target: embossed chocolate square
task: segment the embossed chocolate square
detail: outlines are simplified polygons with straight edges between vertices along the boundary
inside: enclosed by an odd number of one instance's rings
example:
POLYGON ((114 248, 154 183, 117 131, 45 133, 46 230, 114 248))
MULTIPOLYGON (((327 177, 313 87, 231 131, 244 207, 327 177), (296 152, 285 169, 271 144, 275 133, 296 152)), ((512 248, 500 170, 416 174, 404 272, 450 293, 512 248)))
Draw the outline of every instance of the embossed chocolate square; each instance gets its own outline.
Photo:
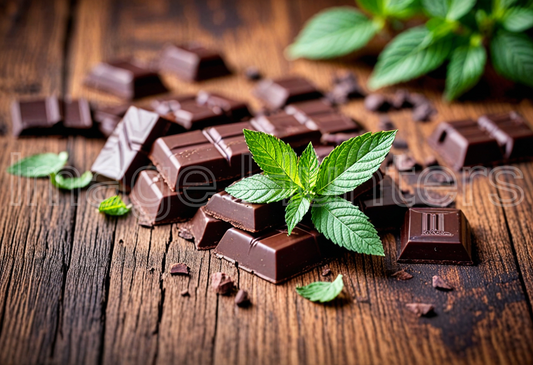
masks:
POLYGON ((397 262, 405 263, 421 263, 467 265, 473 265, 471 250, 471 232, 467 221, 461 210, 450 208, 410 208, 406 214, 404 224, 401 231, 401 246, 397 262))

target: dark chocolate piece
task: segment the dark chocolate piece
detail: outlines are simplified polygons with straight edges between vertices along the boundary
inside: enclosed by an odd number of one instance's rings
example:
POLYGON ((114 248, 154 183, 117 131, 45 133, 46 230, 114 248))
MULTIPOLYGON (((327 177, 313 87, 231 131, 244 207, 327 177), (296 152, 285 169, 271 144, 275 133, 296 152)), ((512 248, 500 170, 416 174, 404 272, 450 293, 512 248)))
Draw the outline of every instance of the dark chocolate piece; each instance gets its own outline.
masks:
POLYGON ((383 95, 379 94, 369 94, 365 99, 364 104, 366 109, 370 111, 377 112, 385 112, 389 110, 391 106, 391 105, 387 98, 383 95))
POLYGON ((348 100, 356 98, 365 97, 366 95, 365 91, 361 87, 358 82, 357 77, 351 72, 344 72, 344 73, 335 75, 333 79, 333 89, 326 95, 327 99, 334 104, 344 104, 348 102, 348 100))
POLYGON ((193 130, 202 129, 209 126, 227 123, 230 121, 221 109, 216 109, 208 107, 209 106, 199 104, 194 100, 185 100, 181 101, 176 105, 177 109, 164 116, 179 125, 185 130, 193 130))
POLYGON ((427 140, 428 144, 438 153, 447 164, 457 171, 470 166, 492 164, 503 159, 502 153, 497 140, 493 137, 485 130, 480 128, 477 122, 470 119, 461 121, 447 122, 440 123, 435 130, 427 140))
POLYGON ((256 130, 271 134, 291 145, 292 148, 297 149, 307 146, 309 142, 318 143, 322 134, 317 130, 312 130, 301 124, 294 116, 283 113, 278 113, 273 115, 256 117, 251 120, 251 124, 256 130))
POLYGON ((281 202, 266 204, 258 204, 248 203, 233 197, 225 191, 223 191, 212 196, 205 208, 206 213, 213 217, 230 223, 237 228, 251 232, 258 232, 266 229, 283 225, 285 220, 283 203, 281 202))
POLYGON ((389 116, 385 115, 383 115, 379 117, 378 128, 380 128, 382 130, 387 131, 396 129, 396 127, 394 123, 392 121, 389 116))
POLYGON ((245 69, 245 76, 248 80, 252 81, 256 81, 261 79, 262 77, 262 75, 258 68, 251 66, 245 69))
POLYGON ((122 104, 118 105, 105 105, 101 106, 93 107, 93 118, 96 123, 99 130, 105 137, 109 137, 113 132, 131 105, 129 104, 122 104))
POLYGON ((409 280, 413 278, 413 275, 412 275, 404 270, 399 270, 391 275, 392 277, 396 277, 398 281, 399 280, 404 281, 409 280))
POLYGON ((327 276, 331 274, 331 269, 327 265, 322 268, 322 270, 321 275, 323 276, 327 276))
POLYGON ((304 123, 312 116, 324 114, 336 113, 336 109, 332 107, 330 103, 327 102, 322 99, 313 100, 294 103, 287 106, 284 109, 286 113, 294 116, 300 123, 304 123))
POLYGON ((418 164, 411 154, 405 153, 403 154, 394 155, 393 159, 393 163, 396 169, 401 172, 412 171, 421 169, 421 165, 418 164))
POLYGON ((235 298, 235 304, 240 307, 245 307, 249 305, 250 304, 250 300, 248 292, 242 289, 240 289, 237 294, 235 298))
POLYGON ((258 83, 258 84, 254 91, 254 95, 264 102, 270 109, 278 109, 288 104, 301 101, 315 99, 322 97, 322 94, 317 90, 313 84, 306 79, 294 76, 272 80, 264 80, 258 83))
POLYGON ((406 304, 406 308, 413 313, 419 317, 424 316, 429 316, 434 313, 434 307, 432 304, 418 303, 408 303, 410 304, 406 304))
POLYGON ((201 105, 205 105, 212 109, 216 111, 220 111, 224 114, 233 122, 238 122, 244 119, 250 118, 252 115, 250 111, 247 103, 242 101, 231 99, 222 95, 210 92, 200 91, 197 96, 197 103, 201 105))
POLYGON ((410 95, 408 91, 404 89, 398 89, 392 98, 392 106, 396 109, 410 108, 414 106, 411 100, 411 99, 410 95))
POLYGON ((479 125, 497 140, 503 151, 503 157, 508 160, 517 160, 529 157, 533 157, 533 131, 521 115, 513 111, 506 113, 483 115, 478 120, 479 125))
POLYGON ((231 228, 231 224, 219 219, 217 219, 207 214, 206 215, 205 206, 199 209, 191 220, 187 223, 185 228, 191 235, 193 239, 197 250, 203 250, 215 248, 216 246, 227 230, 231 228))
POLYGON ((432 277, 432 285, 434 288, 442 290, 447 291, 453 290, 453 287, 452 287, 445 281, 439 276, 436 275, 432 277))
POLYGON ((234 282, 230 276, 222 272, 218 272, 211 275, 211 285, 213 289, 217 294, 226 295, 232 292, 234 286, 234 282))
POLYGON ((412 113, 412 117, 414 121, 421 121, 425 122, 430 120, 431 116, 437 112, 435 108, 428 102, 429 103, 418 104, 420 105, 415 106, 412 113))
POLYGON ((90 131, 93 127, 93 123, 89 104, 86 99, 80 98, 81 99, 70 100, 63 103, 64 108, 64 112, 63 129, 68 133, 86 133, 90 131))
POLYGON ((324 238, 315 230, 298 224, 293 230, 289 237, 284 229, 271 230, 259 233, 251 233, 235 228, 228 230, 215 250, 216 255, 238 265, 238 267, 276 284, 280 283, 311 269, 321 263, 324 259, 322 242, 324 238))
POLYGON ((397 261, 405 263, 419 263, 452 264, 472 265, 471 246, 471 235, 468 223, 461 210, 450 208, 412 208, 406 213, 404 224, 401 231, 401 246, 397 261))
POLYGON ((393 147, 397 149, 408 149, 409 146, 407 141, 404 139, 398 137, 397 136, 393 142, 393 147))
POLYGON ((227 75, 231 73, 227 67, 221 55, 216 51, 206 48, 202 45, 196 42, 192 42, 181 46, 175 45, 169 45, 165 47, 161 55, 159 64, 160 70, 172 72, 181 78, 187 81, 199 81, 227 75))
POLYGON ((114 61, 101 63, 93 68, 84 81, 85 85, 102 91, 110 93, 125 99, 134 99, 167 92, 168 91, 160 79, 158 74, 146 68, 134 60, 118 60, 114 61))
POLYGON ((162 97, 151 101, 149 109, 150 109, 161 115, 166 115, 174 112, 180 109, 180 103, 185 102, 196 100, 196 96, 191 94, 186 94, 184 95, 174 95, 162 97))
POLYGON ((12 132, 14 136, 35 135, 44 135, 57 133, 56 128, 63 118, 61 104, 57 97, 52 96, 47 98, 41 99, 14 101, 11 106, 12 124, 12 132))
POLYGON ((186 264, 180 263, 176 263, 171 265, 170 272, 171 275, 189 275, 189 268, 186 264))

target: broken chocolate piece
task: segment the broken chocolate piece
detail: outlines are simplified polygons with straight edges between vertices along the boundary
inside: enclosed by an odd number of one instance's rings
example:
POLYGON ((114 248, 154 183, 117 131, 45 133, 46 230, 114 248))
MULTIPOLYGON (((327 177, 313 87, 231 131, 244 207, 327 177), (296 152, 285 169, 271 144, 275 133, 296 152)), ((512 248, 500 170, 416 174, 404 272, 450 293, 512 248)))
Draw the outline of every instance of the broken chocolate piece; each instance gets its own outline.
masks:
POLYGON ((12 124, 12 132, 14 136, 33 135, 40 135, 53 134, 56 130, 56 126, 60 123, 63 118, 61 104, 57 97, 47 97, 49 98, 28 100, 14 101, 11 106, 12 124))
POLYGON ((398 137, 397 136, 393 142, 393 147, 399 149, 408 149, 408 144, 406 140, 398 137))
POLYGON ((87 135, 93 127, 93 123, 89 104, 86 99, 80 98, 81 99, 68 100, 63 103, 64 111, 64 119, 62 124, 64 133, 83 133, 87 135))
POLYGON ((381 112, 385 112, 389 110, 391 106, 391 105, 385 96, 380 94, 369 94, 365 99, 364 104, 366 109, 370 111, 376 112, 380 111, 381 112))
POLYGON ((262 76, 258 68, 251 66, 245 69, 245 76, 248 80, 255 81, 259 80, 263 77, 262 76))
POLYGON ((222 272, 218 272, 211 275, 211 285, 213 289, 217 294, 226 295, 231 293, 234 287, 234 283, 230 276, 222 272))
POLYGON ((258 84, 254 91, 254 95, 265 103, 270 108, 274 110, 278 109, 288 104, 301 101, 320 98, 322 95, 311 82, 304 78, 294 76, 271 80, 264 80, 258 83, 258 84))
POLYGON ((446 290, 446 291, 453 290, 453 287, 452 287, 439 276, 436 275, 432 277, 432 286, 437 289, 446 290))
POLYGON ((250 304, 250 300, 248 292, 246 290, 240 289, 237 294, 235 298, 235 304, 240 307, 245 307, 249 305, 250 304))
POLYGON ((389 116, 385 115, 383 115, 379 117, 378 128, 379 128, 384 131, 387 131, 396 129, 396 127, 394 123, 392 121, 389 116))
MULTIPOLYGON (((206 206, 204 206, 199 209, 191 220, 187 225, 190 233, 194 241, 197 250, 211 249, 215 247, 223 236, 227 230, 231 228, 231 224, 206 214, 206 206)), ((219 194, 215 194, 216 197, 219 194)))
POLYGON ((401 172, 404 172, 421 169, 421 167, 416 161, 410 154, 405 153, 405 154, 394 155, 393 162, 396 169, 401 172))
POLYGON ((170 269, 170 274, 175 275, 189 275, 189 268, 186 264, 180 263, 175 263, 174 265, 173 263, 170 269))
POLYGON ((427 316, 433 313, 434 311, 434 307, 432 304, 416 303, 408 303, 410 304, 406 304, 406 308, 413 313, 419 317, 423 316, 427 316))
POLYGON ((404 270, 400 270, 391 275, 392 277, 396 277, 398 281, 399 280, 403 280, 401 281, 409 280, 413 278, 413 275, 412 275, 404 270))
POLYGON ((436 113, 437 112, 435 108, 429 103, 424 103, 418 105, 414 107, 412 114, 412 117, 414 121, 429 121, 432 115, 436 113))
POLYGON ((396 109, 410 108, 414 106, 411 100, 410 94, 407 90, 403 89, 398 89, 392 98, 392 106, 396 109))
POLYGON ((195 238, 189 230, 189 227, 181 227, 178 232, 178 236, 186 240, 192 240, 195 238))

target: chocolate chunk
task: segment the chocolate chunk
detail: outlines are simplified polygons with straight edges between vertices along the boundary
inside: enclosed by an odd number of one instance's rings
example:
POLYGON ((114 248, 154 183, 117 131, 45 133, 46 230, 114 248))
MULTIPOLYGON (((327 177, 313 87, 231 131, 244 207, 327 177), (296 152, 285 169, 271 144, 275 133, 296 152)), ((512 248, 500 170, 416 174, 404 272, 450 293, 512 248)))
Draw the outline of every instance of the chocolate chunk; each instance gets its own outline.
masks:
POLYGON ((205 105, 216 112, 221 112, 233 122, 238 122, 251 117, 252 116, 249 109, 248 104, 242 101, 236 100, 214 93, 204 91, 200 91, 197 96, 196 100, 199 105, 205 105))
POLYGON ((186 240, 193 240, 194 238, 194 237, 190 231, 190 227, 180 227, 179 231, 178 232, 178 236, 186 240))
POLYGON ((329 266, 324 266, 322 269, 321 275, 323 276, 327 276, 331 274, 331 268, 330 270, 329 266))
POLYGON ((467 220, 461 210, 450 208, 411 208, 406 215, 400 238, 401 244, 400 252, 398 256, 398 262, 409 263, 459 264, 466 265, 472 265, 471 252, 471 235, 467 220))
POLYGON ((301 101, 320 98, 323 95, 317 90, 313 84, 306 79, 294 76, 272 80, 264 80, 258 83, 258 84, 254 91, 254 95, 260 99, 268 107, 275 110, 280 108, 288 104, 301 101))
POLYGON ((416 107, 417 106, 424 104, 431 104, 431 103, 424 95, 417 93, 410 93, 408 98, 409 103, 416 107))
POLYGON ((334 73, 332 78, 332 82, 334 85, 338 84, 349 83, 353 83, 357 84, 358 83, 358 79, 356 75, 353 72, 349 71, 341 71, 343 72, 338 72, 334 73))
POLYGON ((162 52, 160 59, 159 66, 161 70, 174 73, 181 78, 187 81, 199 81, 227 75, 231 73, 227 67, 221 55, 217 51, 205 48, 202 44, 194 42, 182 45, 167 45, 162 52))
POLYGON ((436 109, 429 103, 424 103, 418 105, 414 107, 412 114, 412 117, 414 121, 429 121, 432 115, 436 113, 436 109))
POLYGON ((370 111, 376 112, 380 111, 381 112, 385 112, 389 110, 390 109, 391 105, 387 98, 383 95, 379 94, 371 94, 367 96, 366 97, 364 103, 366 109, 370 111))
POLYGON ((410 154, 405 153, 405 154, 394 155, 393 162, 395 167, 398 171, 403 172, 417 170, 421 169, 421 167, 416 161, 410 154))
POLYGON ((397 136, 393 142, 393 147, 399 149, 408 149, 408 145, 407 141, 401 138, 398 137, 397 136))
POLYGON ((186 296, 190 296, 190 294, 188 290, 186 289, 185 289, 181 291, 180 294, 180 295, 184 297, 186 296))
POLYGON ((226 116, 220 108, 216 109, 197 103, 197 101, 193 99, 194 100, 184 100, 177 103, 177 104, 171 112, 165 115, 166 118, 171 120, 180 126, 185 130, 194 130, 201 129, 206 127, 230 122, 229 118, 226 116))
POLYGON ((365 97, 366 93, 357 82, 349 81, 343 81, 345 82, 340 82, 334 85, 333 89, 328 93, 327 92, 326 98, 332 103, 336 105, 345 104, 351 99, 360 98, 365 97))
POLYGON ((167 92, 168 90, 161 81, 158 74, 146 68, 135 60, 114 60, 116 61, 104 62, 99 64, 93 68, 84 81, 85 85, 117 96, 126 99, 132 99, 144 97, 167 92))
POLYGON ((413 275, 412 275, 404 270, 400 270, 391 275, 392 277, 396 277, 398 281, 399 280, 403 280, 401 281, 409 280, 413 278, 413 275))
POLYGON ((432 277, 432 286, 437 289, 444 290, 446 291, 453 290, 453 287, 452 287, 439 276, 436 275, 432 277))
POLYGON ((394 130, 397 128, 390 118, 386 115, 383 115, 379 117, 378 129, 379 128, 385 131, 394 130))
POLYGON ((309 270, 323 262, 326 244, 322 235, 314 229, 299 224, 288 237, 286 229, 275 229, 257 233, 251 233, 235 228, 229 229, 219 243, 215 250, 216 255, 238 265, 238 267, 276 284, 280 283, 309 270))
POLYGON ((170 274, 175 275, 189 275, 189 268, 186 264, 180 263, 174 263, 176 264, 172 264, 170 270, 170 274))
POLYGON ((263 77, 262 76, 258 68, 251 66, 245 69, 245 76, 248 80, 255 81, 259 80, 263 77))
POLYGON ((332 107, 330 103, 322 99, 313 100, 293 103, 285 107, 285 111, 286 113, 294 116, 300 123, 304 124, 310 117, 318 115, 335 113, 336 109, 332 107))
POLYGON ((230 276, 222 272, 218 272, 211 275, 211 285, 213 289, 217 294, 226 295, 231 293, 234 287, 234 283, 230 276))
POLYGON ((392 106, 396 109, 410 108, 414 106, 413 105, 410 95, 408 91, 404 89, 398 89, 392 98, 392 106))
POLYGON ((44 135, 57 133, 57 127, 63 118, 61 104, 57 97, 47 97, 49 98, 28 100, 14 101, 11 106, 12 124, 12 132, 14 136, 35 135, 44 135))
POLYGON ((240 289, 237 294, 235 298, 235 304, 240 307, 245 307, 249 305, 250 304, 250 300, 248 292, 246 290, 240 289))
POLYGON ((423 186, 413 186, 412 189, 412 194, 405 194, 404 197, 409 207, 439 207, 444 208, 449 206, 454 203, 453 196, 455 195, 444 194, 437 189, 432 188, 423 186))
POLYGON ((293 149, 305 148, 309 142, 318 143, 322 134, 317 130, 312 130, 299 122, 294 116, 283 113, 278 113, 268 116, 259 116, 251 120, 252 127, 256 130, 274 135, 285 142, 291 145, 293 149))
POLYGON ((231 224, 206 214, 206 207, 204 206, 198 210, 190 222, 187 223, 188 229, 195 243, 196 249, 199 250, 211 249, 215 247, 223 236, 227 230, 231 228, 231 224))
POLYGON ((196 100, 196 96, 192 94, 185 94, 183 95, 169 95, 155 99, 150 102, 150 106, 146 109, 152 110, 160 115, 164 116, 172 113, 180 109, 180 104, 184 102, 188 102, 196 100))
POLYGON ((92 130, 93 124, 90 107, 86 99, 80 98, 63 102, 64 110, 63 130, 67 133, 84 133, 86 136, 92 130))
POLYGON ((93 118, 100 132, 103 136, 107 137, 111 136, 113 132, 129 108, 131 104, 122 104, 118 105, 105 105, 101 106, 93 107, 93 118))
POLYGON ((410 304, 406 304, 406 308, 413 313, 418 316, 418 317, 431 315, 434 311, 434 307, 432 304, 416 303, 408 303, 410 304))
POLYGON ((309 128, 315 130, 319 130, 323 135, 328 134, 342 133, 346 134, 351 133, 363 133, 362 127, 355 122, 350 118, 343 115, 335 112, 333 113, 322 114, 314 115, 310 116, 308 120, 304 124, 309 128))

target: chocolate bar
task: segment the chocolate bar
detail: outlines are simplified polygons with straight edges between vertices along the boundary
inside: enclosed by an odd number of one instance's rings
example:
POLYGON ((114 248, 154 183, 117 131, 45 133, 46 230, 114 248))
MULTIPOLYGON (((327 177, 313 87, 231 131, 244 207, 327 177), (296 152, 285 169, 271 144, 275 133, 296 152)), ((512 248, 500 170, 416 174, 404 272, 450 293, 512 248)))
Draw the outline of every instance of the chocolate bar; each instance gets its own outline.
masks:
POLYGON ((26 100, 14 101, 11 106, 12 122, 13 127, 12 132, 14 136, 35 135, 41 135, 57 133, 57 128, 63 117, 62 112, 61 103, 57 97, 52 96, 42 99, 26 100))
POLYGON ((181 78, 187 81, 199 81, 227 75, 231 73, 227 67, 222 57, 218 52, 206 48, 198 43, 193 42, 181 46, 175 45, 167 45, 162 52, 160 59, 159 66, 161 70, 174 73, 181 78))
POLYGON ((233 197, 225 191, 223 191, 212 196, 205 207, 205 212, 211 216, 230 223, 234 226, 243 230, 251 232, 258 232, 266 229, 283 225, 285 221, 285 216, 284 212, 285 208, 282 201, 268 204, 258 204, 248 203, 233 197))
POLYGON ((134 60, 114 60, 116 61, 102 62, 93 68, 84 81, 85 85, 117 96, 126 99, 134 99, 167 92, 168 91, 160 79, 158 74, 152 71, 147 69, 134 60))
POLYGON ((200 207, 191 220, 182 227, 182 230, 190 234, 193 238, 197 250, 203 250, 215 248, 218 243, 228 229, 232 228, 231 224, 219 219, 217 219, 207 214, 204 207, 200 207))
POLYGON ((259 82, 254 91, 254 95, 270 108, 276 110, 288 104, 301 101, 320 98, 323 96, 315 87, 311 82, 304 78, 294 76, 272 80, 269 79, 259 82))
POLYGON ((313 229, 299 224, 288 237, 286 229, 275 229, 259 233, 251 233, 235 228, 229 229, 221 239, 215 250, 217 257, 225 259, 235 264, 240 268, 256 275, 265 280, 278 284, 307 271, 320 264, 324 259, 325 244, 323 236, 313 229))
POLYGON ((471 235, 468 223, 461 210, 450 208, 412 208, 406 213, 404 224, 401 231, 401 245, 397 261, 403 263, 423 263, 473 265, 471 249, 471 235))
POLYGON ((93 121, 91 116, 91 112, 89 104, 86 99, 81 98, 63 102, 64 111, 63 129, 66 133, 83 133, 87 135, 93 128, 93 121))

